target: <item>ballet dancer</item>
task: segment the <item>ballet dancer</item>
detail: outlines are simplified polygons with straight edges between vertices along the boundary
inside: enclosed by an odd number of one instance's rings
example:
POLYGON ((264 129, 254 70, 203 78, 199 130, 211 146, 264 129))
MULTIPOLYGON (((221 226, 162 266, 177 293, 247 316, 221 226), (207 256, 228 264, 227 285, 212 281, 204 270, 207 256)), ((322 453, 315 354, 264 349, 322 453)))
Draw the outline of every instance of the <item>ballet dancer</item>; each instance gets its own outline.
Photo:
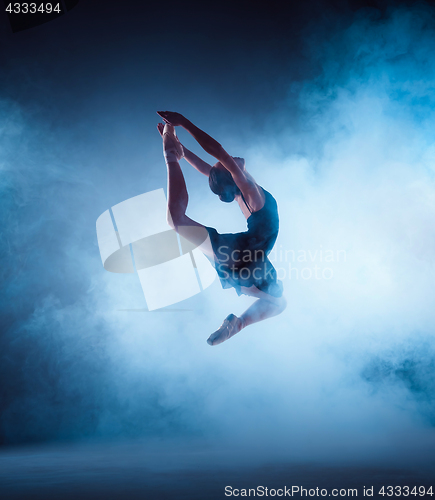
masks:
POLYGON ((243 294, 257 298, 255 302, 239 317, 233 314, 228 315, 219 329, 210 335, 206 342, 213 346, 224 342, 249 325, 277 315, 283 312, 286 307, 286 300, 283 294, 283 287, 272 264, 267 257, 274 245, 278 234, 279 220, 276 200, 270 193, 256 183, 246 169, 244 159, 230 156, 219 143, 179 113, 167 111, 156 112, 165 122, 157 124, 158 130, 163 139, 163 149, 168 175, 168 194, 167 217, 169 225, 178 233, 201 249, 213 264, 224 288, 234 287, 239 296, 243 294), (179 162, 183 158, 201 173, 208 177, 210 189, 224 202, 228 203, 236 200, 247 222, 247 232, 220 234, 214 228, 205 226, 187 217, 188 194, 184 177, 179 162), (180 126, 190 133, 204 150, 216 159, 217 163, 211 166, 182 145, 176 135, 174 127, 180 126))

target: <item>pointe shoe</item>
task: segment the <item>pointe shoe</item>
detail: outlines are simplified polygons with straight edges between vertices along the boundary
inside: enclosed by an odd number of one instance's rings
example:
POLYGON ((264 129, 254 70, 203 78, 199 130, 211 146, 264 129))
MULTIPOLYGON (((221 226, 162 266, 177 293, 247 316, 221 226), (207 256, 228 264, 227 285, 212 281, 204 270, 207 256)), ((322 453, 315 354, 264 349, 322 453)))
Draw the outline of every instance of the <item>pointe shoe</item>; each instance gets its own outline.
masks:
POLYGON ((238 317, 233 314, 229 314, 224 321, 219 329, 215 332, 207 339, 207 343, 212 346, 217 345, 227 340, 233 336, 237 333, 242 329, 241 322, 238 317))
POLYGON ((174 154, 178 160, 184 157, 184 151, 183 147, 178 139, 176 135, 175 128, 171 125, 165 124, 163 131, 163 149, 165 154, 170 153, 174 154))

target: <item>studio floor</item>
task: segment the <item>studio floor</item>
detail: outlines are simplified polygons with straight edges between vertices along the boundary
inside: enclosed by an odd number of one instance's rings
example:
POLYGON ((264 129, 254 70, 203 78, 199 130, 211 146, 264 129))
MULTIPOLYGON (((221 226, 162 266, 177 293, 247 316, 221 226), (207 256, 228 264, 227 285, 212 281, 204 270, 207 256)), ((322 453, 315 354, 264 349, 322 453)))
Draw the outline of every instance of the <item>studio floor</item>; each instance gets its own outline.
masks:
POLYGON ((302 487, 308 491, 303 496, 322 496, 357 497, 369 496, 372 487, 373 498, 387 498, 389 485, 395 487, 395 496, 424 497, 419 493, 435 485, 435 473, 431 466, 416 466, 348 465, 325 465, 306 462, 302 463, 266 460, 245 461, 238 454, 195 445, 190 446, 166 443, 111 443, 77 444, 3 449, 0 453, 0 496, 1 500, 29 499, 162 499, 221 499, 247 496, 254 497, 289 496, 284 488, 300 487, 291 496, 301 497, 302 487), (406 494, 408 486, 410 493, 415 485, 417 494, 406 494), (384 485, 385 496, 379 493, 384 485), (356 490, 353 494, 347 491, 351 489, 356 490))

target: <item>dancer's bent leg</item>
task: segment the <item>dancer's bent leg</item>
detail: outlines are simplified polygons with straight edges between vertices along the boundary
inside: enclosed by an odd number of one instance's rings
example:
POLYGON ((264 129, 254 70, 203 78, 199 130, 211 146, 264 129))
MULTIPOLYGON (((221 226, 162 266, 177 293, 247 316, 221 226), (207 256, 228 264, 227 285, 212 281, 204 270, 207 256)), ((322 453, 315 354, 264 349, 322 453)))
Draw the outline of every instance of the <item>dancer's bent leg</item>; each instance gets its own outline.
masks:
POLYGON ((258 298, 240 317, 242 328, 275 316, 281 314, 287 306, 286 299, 282 296, 271 301, 263 298, 258 298))
POLYGON ((208 338, 207 342, 211 345, 217 345, 230 338, 247 326, 264 320, 280 314, 285 310, 287 303, 284 295, 278 298, 270 295, 260 290, 254 286, 248 287, 241 287, 243 293, 258 298, 240 317, 230 314, 224 321, 221 327, 208 338))

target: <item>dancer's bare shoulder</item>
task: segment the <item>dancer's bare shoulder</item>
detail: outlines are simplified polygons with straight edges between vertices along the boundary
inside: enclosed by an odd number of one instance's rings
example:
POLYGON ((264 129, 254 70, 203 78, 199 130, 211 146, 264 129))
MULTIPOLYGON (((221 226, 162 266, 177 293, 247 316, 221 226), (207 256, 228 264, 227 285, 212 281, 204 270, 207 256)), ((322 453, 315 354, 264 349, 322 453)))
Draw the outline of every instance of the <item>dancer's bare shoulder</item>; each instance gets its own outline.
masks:
POLYGON ((252 212, 255 212, 259 210, 264 206, 265 200, 265 196, 263 191, 246 169, 244 160, 236 157, 234 158, 221 148, 221 153, 218 159, 231 174, 235 183, 240 190, 245 200, 248 204, 252 212), (243 160, 242 162, 238 160, 243 160))
POLYGON ((246 186, 242 193, 252 212, 258 211, 262 209, 265 203, 265 195, 263 189, 257 183, 251 174, 244 168, 244 174, 246 178, 246 186))

